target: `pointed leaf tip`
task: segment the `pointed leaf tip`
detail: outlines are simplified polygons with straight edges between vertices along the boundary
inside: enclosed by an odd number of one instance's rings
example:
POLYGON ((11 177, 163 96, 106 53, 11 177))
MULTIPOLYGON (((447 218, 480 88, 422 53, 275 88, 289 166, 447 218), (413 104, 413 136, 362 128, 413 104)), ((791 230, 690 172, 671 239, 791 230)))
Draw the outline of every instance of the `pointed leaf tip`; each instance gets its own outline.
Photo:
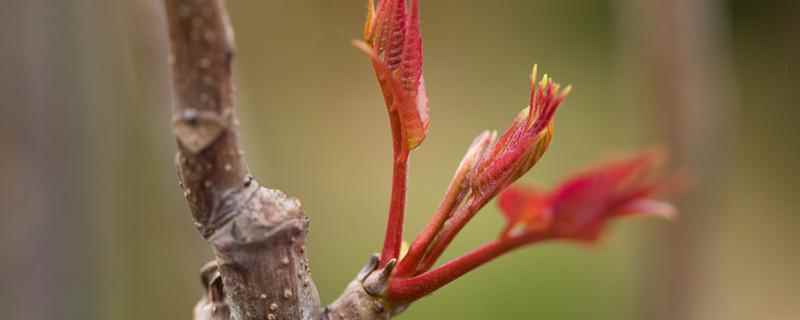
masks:
POLYGON ((367 16, 364 27, 363 36, 363 40, 371 43, 373 37, 375 21, 375 7, 374 0, 368 0, 367 9, 367 16))

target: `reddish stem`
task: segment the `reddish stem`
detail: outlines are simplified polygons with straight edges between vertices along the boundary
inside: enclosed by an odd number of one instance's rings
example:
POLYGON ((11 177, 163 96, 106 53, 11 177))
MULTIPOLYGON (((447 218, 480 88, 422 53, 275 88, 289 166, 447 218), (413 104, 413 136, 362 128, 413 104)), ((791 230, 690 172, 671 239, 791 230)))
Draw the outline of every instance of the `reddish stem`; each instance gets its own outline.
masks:
POLYGON ((460 231, 470 220, 491 198, 483 195, 469 198, 466 203, 459 207, 450 219, 442 227, 433 243, 429 247, 427 253, 418 265, 417 272, 427 271, 431 268, 460 231))
POLYGON ((546 235, 540 234, 525 234, 521 236, 494 240, 476 249, 446 263, 434 269, 410 278, 393 277, 390 281, 388 292, 388 299, 393 302, 411 302, 425 296, 451 282, 470 271, 514 249, 530 243, 548 239, 546 235))
POLYGON ((458 171, 449 184, 447 191, 439 207, 431 220, 415 239, 406 255, 398 264, 395 270, 395 274, 400 277, 414 275, 417 269, 417 265, 428 250, 429 246, 432 242, 443 226, 445 222, 451 215, 457 204, 461 202, 465 192, 461 187, 467 171, 458 171))
POLYGON ((420 233, 415 239, 406 255, 399 263, 395 270, 396 276, 404 276, 413 275, 417 269, 417 265, 427 251, 430 244, 441 229, 453 208, 454 201, 447 201, 450 199, 454 199, 456 195, 452 197, 449 192, 443 202, 429 223, 420 233))
POLYGON ((381 254, 380 265, 382 267, 392 259, 399 258, 403 237, 403 231, 406 191, 407 173, 409 150, 406 146, 400 126, 398 115, 394 112, 390 112, 390 121, 392 129, 393 141, 393 174, 391 195, 388 218, 383 249, 381 254))

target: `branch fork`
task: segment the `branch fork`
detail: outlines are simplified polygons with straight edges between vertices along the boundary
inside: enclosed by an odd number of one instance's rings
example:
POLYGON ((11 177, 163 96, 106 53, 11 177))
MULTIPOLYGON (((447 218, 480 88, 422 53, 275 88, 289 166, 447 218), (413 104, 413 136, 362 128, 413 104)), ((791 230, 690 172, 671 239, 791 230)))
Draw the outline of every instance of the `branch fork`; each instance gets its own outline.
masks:
POLYGON ((390 278, 396 265, 396 260, 390 260, 385 267, 380 267, 380 256, 376 254, 371 256, 369 260, 347 287, 340 297, 322 311, 322 320, 368 320, 389 319, 405 311, 409 304, 392 303, 386 299, 386 291, 388 287, 390 278))

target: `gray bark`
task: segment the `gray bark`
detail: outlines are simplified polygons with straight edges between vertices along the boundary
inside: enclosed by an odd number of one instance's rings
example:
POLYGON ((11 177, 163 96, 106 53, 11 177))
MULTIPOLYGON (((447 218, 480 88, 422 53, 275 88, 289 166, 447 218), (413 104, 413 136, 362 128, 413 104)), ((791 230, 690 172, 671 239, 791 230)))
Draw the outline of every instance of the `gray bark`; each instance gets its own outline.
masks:
POLYGON ((309 223, 298 201, 279 191, 262 187, 249 173, 238 144, 231 63, 234 53, 233 34, 222 0, 165 0, 169 31, 174 98, 173 121, 178 147, 176 162, 179 180, 198 230, 213 248, 216 259, 204 268, 202 279, 207 292, 195 308, 195 319, 333 319, 387 319, 401 307, 389 310, 379 298, 368 294, 363 283, 366 279, 374 287, 382 287, 385 277, 370 277, 376 266, 370 263, 334 304, 322 311, 317 290, 311 278, 304 245, 309 223))

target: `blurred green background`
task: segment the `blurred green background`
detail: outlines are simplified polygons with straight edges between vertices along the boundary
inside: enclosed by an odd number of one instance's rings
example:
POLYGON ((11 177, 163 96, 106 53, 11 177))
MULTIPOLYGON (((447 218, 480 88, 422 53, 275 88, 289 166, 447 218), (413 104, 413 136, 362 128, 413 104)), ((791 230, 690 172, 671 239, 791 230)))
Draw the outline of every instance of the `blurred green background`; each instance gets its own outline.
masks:
MULTIPOLYGON (((431 101, 431 131, 424 145, 412 156, 407 227, 409 239, 421 228, 435 208, 465 148, 481 129, 503 129, 527 101, 527 75, 534 62, 560 82, 574 84, 575 90, 557 116, 557 133, 548 154, 522 181, 551 186, 572 171, 608 157, 654 145, 668 145, 675 156, 674 167, 687 171, 694 186, 678 200, 683 216, 674 223, 636 219, 617 224, 599 245, 589 248, 563 244, 548 244, 517 251, 469 274, 409 308, 402 319, 797 319, 800 309, 797 167, 800 163, 799 109, 800 5, 797 1, 515 0, 422 0, 426 80, 431 101)), ((173 163, 175 145, 170 126, 170 85, 162 1, 90 1, 5 0, 0 7, 0 112, 0 309, 6 319, 188 319, 200 293, 198 268, 212 256, 194 228, 176 182, 173 163)), ((363 0, 236 1, 228 3, 237 38, 236 78, 243 141, 250 167, 263 183, 300 198, 312 221, 309 248, 313 273, 325 304, 335 298, 381 243, 391 175, 389 128, 379 90, 366 58, 349 45, 360 34, 366 6, 363 0)), ((491 204, 464 231, 445 256, 453 257, 495 236, 503 221, 491 204)))

